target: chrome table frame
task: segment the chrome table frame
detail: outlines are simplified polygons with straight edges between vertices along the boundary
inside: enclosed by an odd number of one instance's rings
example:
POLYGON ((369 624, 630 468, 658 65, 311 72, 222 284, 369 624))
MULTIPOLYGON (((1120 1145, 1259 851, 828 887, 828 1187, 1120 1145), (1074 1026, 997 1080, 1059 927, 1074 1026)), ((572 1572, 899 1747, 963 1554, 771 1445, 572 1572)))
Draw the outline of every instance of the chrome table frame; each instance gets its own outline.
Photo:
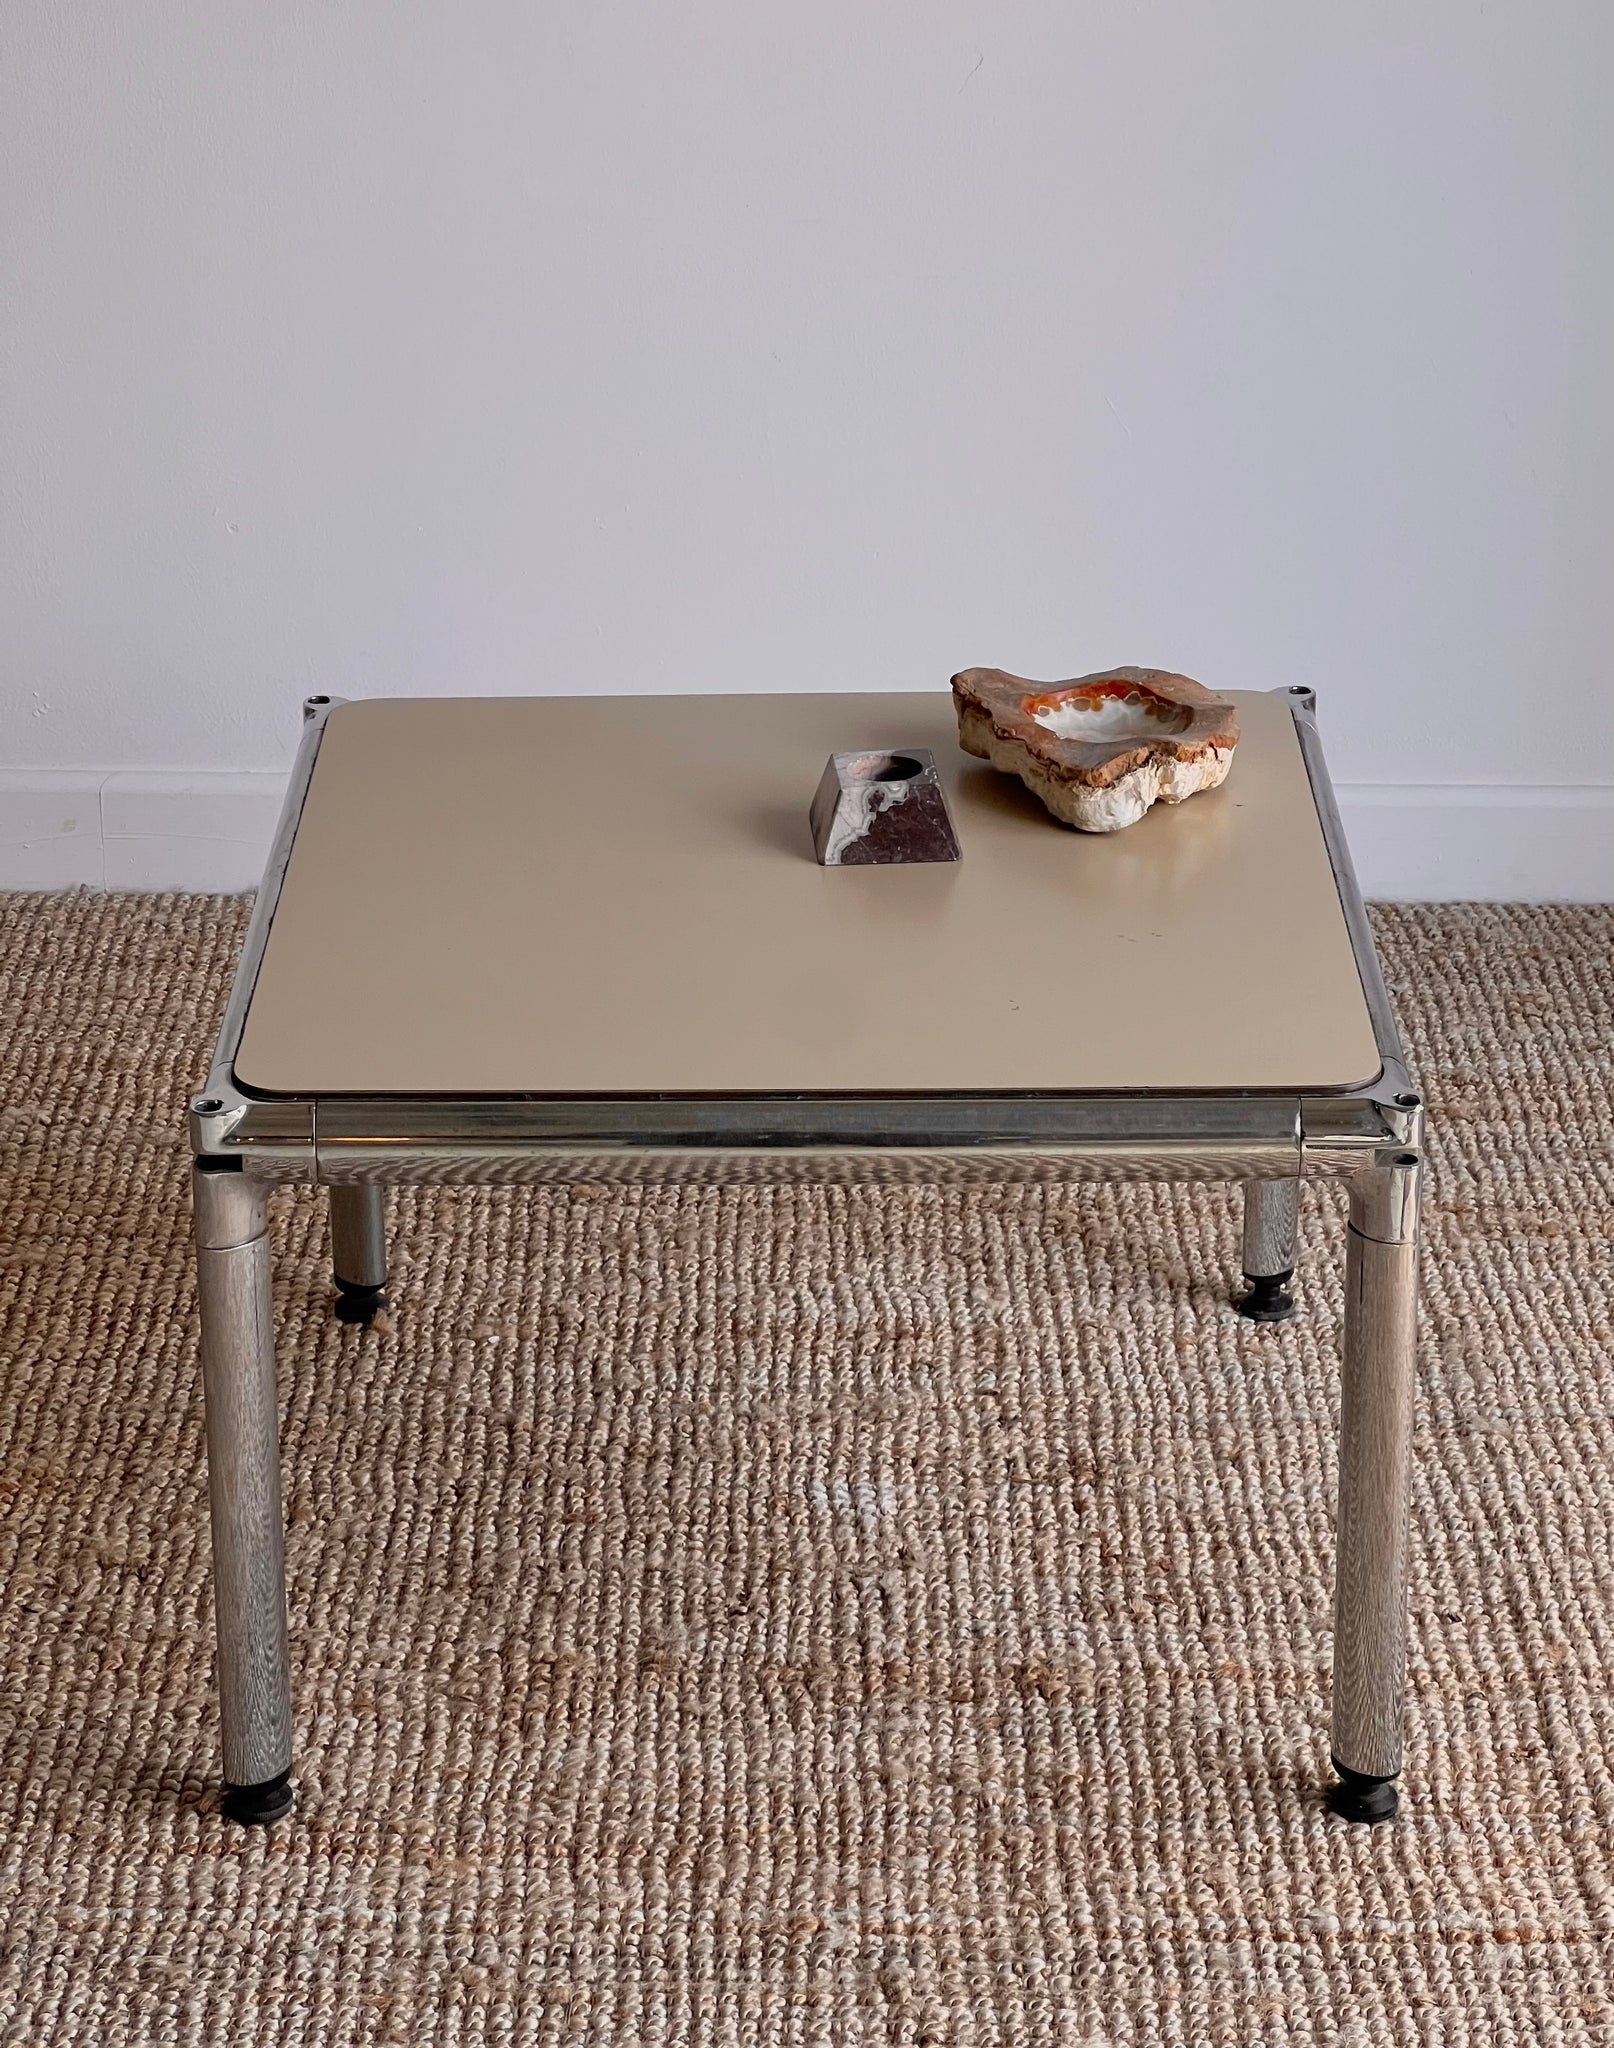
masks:
POLYGON ((328 1185, 340 1298, 362 1318, 386 1284, 381 1190, 387 1182, 868 1182, 1238 1180, 1247 1183, 1244 1267, 1265 1302, 1284 1311, 1301 1181, 1333 1177, 1349 1182, 1332 1706, 1333 1808, 1352 1820, 1385 1820, 1395 1814, 1405 1673, 1405 1595, 1422 1106, 1407 1069, 1320 748, 1313 692, 1296 688, 1288 696, 1374 1029, 1382 1070, 1370 1084, 1343 1091, 1199 1095, 977 1094, 667 1098, 336 1096, 294 1099, 257 1096, 237 1085, 233 1064, 327 719, 339 698, 307 699, 303 736, 204 1090, 189 1105, 227 1810, 242 1821, 272 1821, 291 1808, 292 1727, 266 1197, 276 1182, 328 1185))

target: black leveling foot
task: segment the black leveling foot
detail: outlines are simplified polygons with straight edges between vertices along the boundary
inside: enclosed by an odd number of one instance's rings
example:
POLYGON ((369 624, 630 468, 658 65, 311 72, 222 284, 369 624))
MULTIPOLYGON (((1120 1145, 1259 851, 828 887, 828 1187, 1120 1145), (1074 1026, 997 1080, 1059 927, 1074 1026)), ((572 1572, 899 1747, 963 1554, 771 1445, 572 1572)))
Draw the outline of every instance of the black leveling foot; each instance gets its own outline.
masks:
POLYGON ((1245 1275, 1250 1291, 1233 1304, 1241 1316, 1259 1323, 1275 1323, 1293 1319, 1296 1314, 1296 1303, 1288 1287, 1293 1275, 1292 1270, 1281 1274, 1258 1276, 1245 1275))
POLYGON ((288 1772, 276 1777, 250 1786, 226 1786, 223 1801, 223 1812, 228 1819, 247 1826, 267 1826, 283 1818, 292 1811, 295 1797, 288 1772))
POLYGON ((377 1313, 388 1304, 384 1287, 362 1285, 345 1281, 338 1276, 335 1281, 337 1292, 335 1311, 337 1317, 342 1323, 370 1325, 377 1313))
POLYGON ((1397 1814, 1399 1801, 1395 1780, 1361 1774, 1339 1764, 1338 1759, 1331 1759, 1338 1780, 1328 1788, 1327 1803, 1332 1812, 1350 1822, 1370 1825, 1394 1820, 1397 1814))

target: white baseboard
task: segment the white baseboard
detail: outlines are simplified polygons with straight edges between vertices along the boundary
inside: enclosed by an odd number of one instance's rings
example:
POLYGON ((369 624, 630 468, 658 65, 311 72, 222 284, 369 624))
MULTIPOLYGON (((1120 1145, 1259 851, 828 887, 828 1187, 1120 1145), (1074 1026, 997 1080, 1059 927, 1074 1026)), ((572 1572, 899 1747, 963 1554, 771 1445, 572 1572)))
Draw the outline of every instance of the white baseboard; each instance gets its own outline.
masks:
POLYGON ((33 891, 83 886, 120 891, 236 892, 253 888, 258 882, 284 793, 285 776, 274 773, 0 770, 0 888, 33 891))
MULTIPOLYGON (((259 877, 281 801, 285 778, 273 773, 0 770, 0 889, 51 890, 83 885, 114 890, 232 892, 251 889, 259 877)), ((1436 785, 1346 784, 1337 792, 1364 895, 1377 900, 1601 901, 1614 899, 1614 785, 1436 785)))
POLYGON ((1614 900, 1614 785, 1437 785, 1347 784, 1337 787, 1340 808, 1362 892, 1371 901, 1456 901, 1599 902, 1614 900))

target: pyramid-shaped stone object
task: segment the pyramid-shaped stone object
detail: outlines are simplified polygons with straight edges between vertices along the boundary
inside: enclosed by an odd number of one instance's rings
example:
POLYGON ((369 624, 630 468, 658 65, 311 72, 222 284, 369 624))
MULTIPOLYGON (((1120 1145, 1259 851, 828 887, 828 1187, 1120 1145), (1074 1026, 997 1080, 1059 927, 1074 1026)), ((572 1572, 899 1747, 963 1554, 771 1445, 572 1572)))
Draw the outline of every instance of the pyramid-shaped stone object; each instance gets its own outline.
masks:
POLYGON ((961 746, 967 751, 1020 778, 1058 819, 1087 831, 1110 832, 1136 822, 1157 801, 1174 804, 1199 791, 1216 787, 1226 778, 1239 736, 1236 709, 1187 676, 1153 669, 1122 667, 1059 683, 1041 684, 994 669, 970 669, 952 677, 961 746))
POLYGON ((957 861, 961 853, 930 750, 912 749, 837 753, 830 758, 811 805, 810 820, 817 859, 823 865, 863 865, 957 861))

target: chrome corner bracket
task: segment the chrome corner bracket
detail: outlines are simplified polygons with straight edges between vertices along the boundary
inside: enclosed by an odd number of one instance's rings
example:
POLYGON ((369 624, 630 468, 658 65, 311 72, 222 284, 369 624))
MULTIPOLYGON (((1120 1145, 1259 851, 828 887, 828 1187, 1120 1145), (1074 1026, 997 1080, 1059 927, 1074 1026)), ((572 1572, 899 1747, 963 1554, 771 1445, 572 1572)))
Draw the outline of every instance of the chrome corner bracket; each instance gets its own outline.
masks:
POLYGON ((253 1178, 281 1181, 314 1181, 314 1106, 308 1101, 269 1101, 245 1096, 231 1083, 210 1075, 210 1090, 192 1097, 188 1109, 188 1136, 193 1157, 198 1161, 214 1160, 235 1164, 253 1178))

